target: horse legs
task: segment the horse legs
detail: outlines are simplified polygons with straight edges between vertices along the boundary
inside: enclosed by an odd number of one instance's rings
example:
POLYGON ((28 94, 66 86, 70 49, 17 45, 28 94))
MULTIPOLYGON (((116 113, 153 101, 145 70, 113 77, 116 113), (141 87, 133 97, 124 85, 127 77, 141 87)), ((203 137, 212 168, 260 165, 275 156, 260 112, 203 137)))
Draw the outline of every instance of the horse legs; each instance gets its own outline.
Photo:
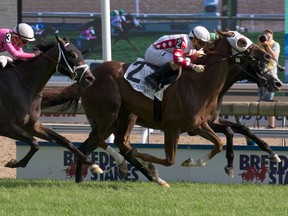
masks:
MULTIPOLYGON (((125 175, 126 177, 128 171, 127 164, 123 156, 117 152, 106 143, 105 140, 109 137, 110 133, 106 134, 106 136, 102 137, 104 136, 99 135, 98 130, 95 126, 94 128, 89 135, 89 136, 85 141, 85 142, 80 145, 78 149, 84 154, 87 156, 88 155, 93 152, 96 148, 100 147, 106 151, 108 153, 114 158, 118 165, 120 178, 125 178, 125 175)), ((80 182, 83 180, 81 175, 82 171, 83 164, 81 160, 77 160, 76 173, 76 182, 80 182)), ((91 125, 91 119, 89 122, 90 122, 91 125)))
POLYGON ((215 133, 224 133, 224 134, 226 137, 226 147, 227 145, 226 151, 227 165, 224 169, 227 175, 231 176, 229 177, 234 177, 234 170, 233 163, 234 157, 233 144, 233 140, 234 134, 232 129, 228 126, 213 122, 209 122, 209 126, 212 128, 215 133))
POLYGON ((131 42, 127 36, 118 36, 114 41, 112 45, 115 45, 118 41, 122 39, 122 40, 126 40, 135 50, 139 50, 139 48, 138 48, 131 42))
POLYGON ((5 166, 6 167, 13 168, 22 167, 26 167, 30 160, 33 156, 39 149, 39 145, 36 139, 34 138, 30 135, 24 132, 21 128, 16 125, 12 125, 12 127, 7 128, 8 133, 2 133, 1 135, 17 140, 22 141, 30 145, 30 149, 28 153, 24 156, 24 158, 19 161, 19 162, 14 159, 10 160, 5 166))
POLYGON ((129 163, 135 167, 149 180, 157 183, 163 186, 169 187, 168 183, 167 183, 159 177, 158 171, 154 165, 151 162, 147 164, 137 158, 133 157, 129 153, 132 148, 130 144, 130 135, 135 124, 137 119, 137 115, 131 114, 125 110, 122 109, 120 113, 119 114, 118 121, 113 124, 113 129, 115 137, 114 143, 119 147, 120 151, 120 152, 129 163), (121 124, 121 127, 117 126, 121 124))
POLYGON ((76 155, 78 159, 82 161, 82 163, 84 163, 90 165, 90 171, 93 172, 99 173, 103 172, 97 164, 93 164, 89 158, 80 151, 68 140, 64 137, 50 129, 41 124, 39 121, 35 122, 35 123, 25 127, 25 131, 26 131, 30 134, 45 140, 53 142, 58 144, 66 148, 76 155))
POLYGON ((222 141, 221 140, 217 135, 209 126, 207 122, 203 122, 200 127, 193 131, 194 132, 199 135, 214 143, 214 147, 211 152, 199 159, 195 161, 191 158, 188 159, 182 163, 182 166, 203 166, 218 153, 222 151, 223 145, 222 141))
POLYGON ((227 126, 231 127, 232 130, 236 133, 238 133, 248 137, 256 143, 261 149, 269 154, 269 159, 274 162, 281 162, 281 160, 279 157, 271 148, 267 143, 252 133, 250 129, 247 127, 243 125, 235 123, 219 118, 219 122, 222 124, 224 124, 227 126))
POLYGON ((176 160, 176 152, 179 139, 180 132, 165 130, 164 133, 165 152, 166 158, 164 159, 159 158, 146 153, 141 153, 139 152, 135 149, 130 149, 132 150, 126 154, 130 154, 133 157, 137 157, 144 161, 160 164, 166 166, 170 166, 174 164, 176 160))

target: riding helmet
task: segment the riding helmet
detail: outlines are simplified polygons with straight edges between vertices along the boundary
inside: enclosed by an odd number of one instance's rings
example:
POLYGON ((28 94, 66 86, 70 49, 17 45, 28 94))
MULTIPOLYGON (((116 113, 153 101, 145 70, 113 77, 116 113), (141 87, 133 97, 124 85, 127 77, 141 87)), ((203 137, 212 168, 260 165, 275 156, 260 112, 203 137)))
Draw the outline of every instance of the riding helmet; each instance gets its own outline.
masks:
POLYGON ((25 23, 20 23, 16 25, 13 30, 13 34, 15 34, 24 39, 30 41, 35 41, 34 34, 34 32, 31 26, 25 23))
POLYGON ((189 37, 193 37, 202 41, 207 42, 210 40, 210 34, 209 32, 205 27, 201 26, 196 26, 191 32, 190 30, 189 37))

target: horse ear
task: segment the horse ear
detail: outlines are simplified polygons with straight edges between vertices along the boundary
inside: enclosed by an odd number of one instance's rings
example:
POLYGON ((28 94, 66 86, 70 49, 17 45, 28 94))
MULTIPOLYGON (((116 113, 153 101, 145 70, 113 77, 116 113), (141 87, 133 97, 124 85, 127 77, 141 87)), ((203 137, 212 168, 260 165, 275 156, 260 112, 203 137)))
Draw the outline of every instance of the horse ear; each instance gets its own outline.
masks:
POLYGON ((69 39, 66 37, 65 37, 62 39, 66 42, 64 43, 70 43, 69 39))
POLYGON ((55 35, 57 42, 59 42, 60 44, 60 39, 56 33, 55 35))
POLYGON ((55 34, 56 39, 58 43, 65 45, 65 41, 61 38, 57 36, 59 35, 55 34))

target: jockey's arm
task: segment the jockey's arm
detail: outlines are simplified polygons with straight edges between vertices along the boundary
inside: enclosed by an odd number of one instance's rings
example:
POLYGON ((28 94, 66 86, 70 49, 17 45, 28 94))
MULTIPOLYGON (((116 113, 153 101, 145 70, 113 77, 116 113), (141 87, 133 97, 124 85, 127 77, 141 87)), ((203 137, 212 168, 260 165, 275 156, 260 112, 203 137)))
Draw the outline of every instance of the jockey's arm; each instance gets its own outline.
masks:
POLYGON ((174 63, 175 63, 184 68, 190 70, 192 70, 193 64, 191 61, 191 60, 189 57, 185 57, 182 49, 179 49, 175 48, 173 52, 173 59, 174 63))
POLYGON ((16 49, 11 43, 4 43, 3 46, 8 53, 14 58, 24 60, 31 58, 34 58, 35 56, 35 54, 33 53, 27 53, 23 52, 22 48, 20 48, 16 49))

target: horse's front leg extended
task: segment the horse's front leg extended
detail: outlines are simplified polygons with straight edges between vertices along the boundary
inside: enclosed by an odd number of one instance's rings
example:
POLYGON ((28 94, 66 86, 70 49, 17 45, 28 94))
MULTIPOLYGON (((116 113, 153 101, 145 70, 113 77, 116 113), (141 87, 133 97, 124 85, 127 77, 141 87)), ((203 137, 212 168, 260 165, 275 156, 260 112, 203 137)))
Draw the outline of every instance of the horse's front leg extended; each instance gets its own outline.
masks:
POLYGON ((209 126, 212 128, 215 133, 223 133, 226 137, 226 146, 227 146, 226 150, 227 166, 224 167, 224 169, 227 175, 231 176, 229 177, 234 177, 234 170, 233 163, 234 157, 233 144, 233 140, 234 134, 232 129, 228 126, 221 124, 213 122, 209 122, 209 126))
POLYGON ((225 120, 221 118, 219 118, 219 122, 222 124, 224 124, 227 126, 231 127, 234 132, 237 133, 241 134, 247 137, 248 137, 258 145, 261 149, 269 154, 269 159, 274 162, 281 162, 281 160, 279 157, 265 141, 253 134, 249 128, 244 125, 239 124, 225 120))
POLYGON ((188 159, 181 164, 183 166, 188 166, 186 167, 193 166, 203 166, 211 159, 217 154, 222 151, 223 146, 223 142, 221 140, 217 135, 209 126, 207 122, 203 122, 200 127, 192 131, 204 138, 214 143, 214 148, 207 154, 201 158, 195 161, 191 158, 188 159))

